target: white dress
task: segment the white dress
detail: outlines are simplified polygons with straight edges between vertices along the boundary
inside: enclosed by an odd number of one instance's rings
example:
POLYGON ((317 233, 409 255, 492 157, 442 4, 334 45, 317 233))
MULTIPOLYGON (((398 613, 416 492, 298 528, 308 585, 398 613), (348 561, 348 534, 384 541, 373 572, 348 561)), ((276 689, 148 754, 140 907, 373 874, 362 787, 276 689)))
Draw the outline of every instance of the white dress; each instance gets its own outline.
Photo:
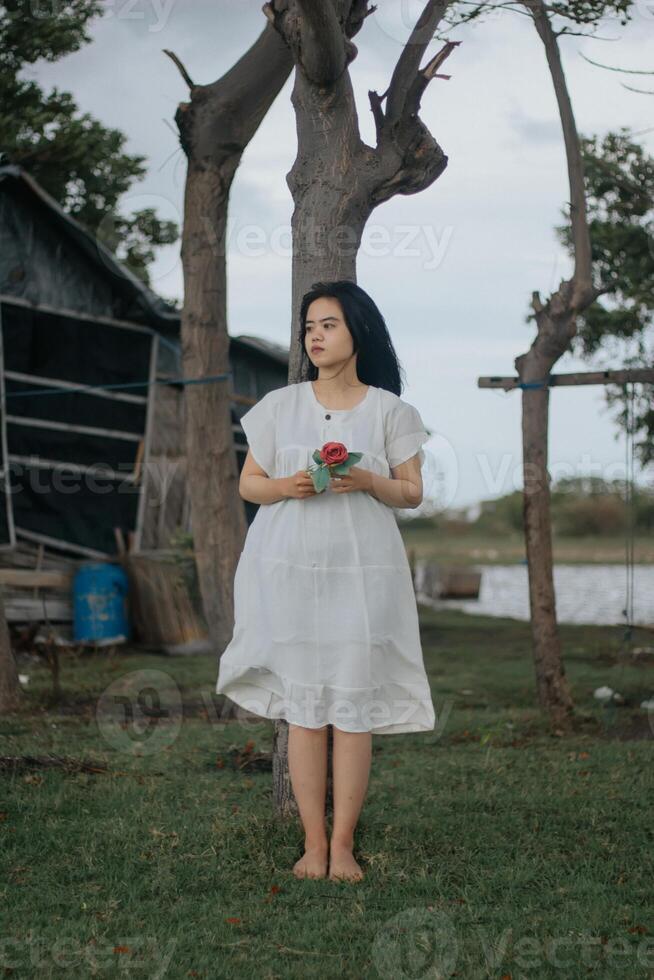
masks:
MULTIPOLYGON (((329 723, 345 731, 385 734, 434 730, 435 714, 421 648, 416 601, 408 559, 393 509, 363 490, 338 494, 328 489, 311 498, 288 498, 260 506, 248 530, 234 577, 234 633, 220 660, 216 690, 255 714, 315 729, 329 723)), ((372 386, 354 409, 331 410, 319 403, 310 380, 275 389, 264 396, 240 420, 253 456, 270 477, 281 478, 313 465, 312 453, 329 441, 343 442, 349 451, 364 453, 357 465, 389 478, 391 469, 417 453, 424 464, 422 445, 429 437, 417 410, 390 391, 372 386)))

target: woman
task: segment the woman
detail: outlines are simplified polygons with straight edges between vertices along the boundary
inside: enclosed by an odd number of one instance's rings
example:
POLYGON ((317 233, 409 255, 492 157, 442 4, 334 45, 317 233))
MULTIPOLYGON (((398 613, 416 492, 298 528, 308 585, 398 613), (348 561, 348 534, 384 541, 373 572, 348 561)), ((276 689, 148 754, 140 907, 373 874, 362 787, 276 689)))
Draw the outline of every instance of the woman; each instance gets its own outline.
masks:
POLYGON ((270 391, 240 419, 250 447, 240 475, 239 492, 244 499, 261 505, 248 531, 234 579, 234 635, 221 658, 216 690, 257 715, 289 721, 288 771, 305 833, 305 851, 292 870, 297 877, 326 877, 358 882, 364 875, 353 855, 354 833, 368 785, 372 735, 434 730, 435 714, 423 662, 412 577, 393 508, 416 508, 422 501, 422 445, 429 437, 417 410, 400 398, 400 367, 384 319, 372 299, 354 282, 316 283, 301 301, 299 339, 304 381, 270 391), (343 443, 348 451, 364 454, 345 476, 331 478, 328 489, 317 494, 307 468, 315 463, 314 452, 330 442, 343 443), (328 725, 333 727, 333 829, 328 843, 325 823, 328 725))

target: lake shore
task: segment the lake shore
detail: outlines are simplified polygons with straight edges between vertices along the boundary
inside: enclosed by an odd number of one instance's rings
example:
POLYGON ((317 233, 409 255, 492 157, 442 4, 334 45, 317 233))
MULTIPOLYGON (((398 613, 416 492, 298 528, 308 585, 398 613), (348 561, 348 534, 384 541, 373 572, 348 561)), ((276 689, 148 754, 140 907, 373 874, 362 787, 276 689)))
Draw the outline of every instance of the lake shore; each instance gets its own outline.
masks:
MULTIPOLYGON (((480 535, 473 530, 456 530, 426 527, 422 521, 412 528, 411 521, 400 522, 400 530, 407 549, 412 550, 416 559, 430 559, 434 561, 465 565, 520 563, 526 560, 524 538, 516 532, 496 536, 480 535)), ((553 559, 556 564, 624 564, 626 547, 624 536, 555 537, 553 541, 553 559)), ((634 561, 638 564, 654 564, 654 536, 641 536, 634 542, 634 561)))

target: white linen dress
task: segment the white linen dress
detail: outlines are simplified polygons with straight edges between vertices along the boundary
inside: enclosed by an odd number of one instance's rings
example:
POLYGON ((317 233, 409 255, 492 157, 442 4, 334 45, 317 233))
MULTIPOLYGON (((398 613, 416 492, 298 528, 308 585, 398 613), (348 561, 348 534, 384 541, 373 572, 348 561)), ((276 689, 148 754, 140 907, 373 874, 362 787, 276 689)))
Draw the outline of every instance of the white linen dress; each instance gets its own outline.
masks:
MULTIPOLYGON (((305 499, 288 498, 260 506, 248 530, 234 577, 234 633, 220 660, 216 691, 255 714, 315 729, 329 723, 345 731, 385 734, 434 730, 435 714, 421 650, 416 600, 407 556, 393 509, 363 490, 337 494, 329 489, 305 499)), ((369 386, 364 399, 352 409, 330 410, 320 403, 309 380, 270 391, 240 418, 253 458, 271 478, 286 477, 315 464, 311 454, 329 441, 343 442, 349 451, 364 453, 357 465, 389 478, 391 469, 417 453, 424 464, 423 443, 429 438, 417 409, 386 389, 369 386)))

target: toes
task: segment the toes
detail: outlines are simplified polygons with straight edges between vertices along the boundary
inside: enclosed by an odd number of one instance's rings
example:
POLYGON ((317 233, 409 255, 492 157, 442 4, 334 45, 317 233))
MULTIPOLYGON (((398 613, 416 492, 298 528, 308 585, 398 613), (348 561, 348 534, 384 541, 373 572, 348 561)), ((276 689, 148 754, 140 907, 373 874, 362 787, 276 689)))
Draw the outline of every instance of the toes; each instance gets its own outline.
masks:
POLYGON ((334 871, 330 871, 329 877, 331 880, 335 880, 342 881, 340 880, 351 881, 359 881, 363 879, 363 872, 360 870, 346 870, 340 871, 336 870, 334 871))
POLYGON ((315 870, 309 869, 304 865, 294 867, 293 872, 296 878, 323 878, 326 874, 326 869, 315 870))

